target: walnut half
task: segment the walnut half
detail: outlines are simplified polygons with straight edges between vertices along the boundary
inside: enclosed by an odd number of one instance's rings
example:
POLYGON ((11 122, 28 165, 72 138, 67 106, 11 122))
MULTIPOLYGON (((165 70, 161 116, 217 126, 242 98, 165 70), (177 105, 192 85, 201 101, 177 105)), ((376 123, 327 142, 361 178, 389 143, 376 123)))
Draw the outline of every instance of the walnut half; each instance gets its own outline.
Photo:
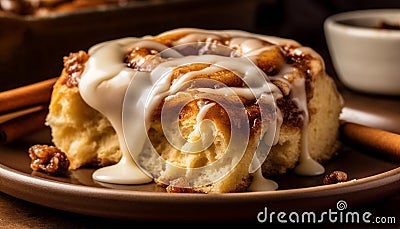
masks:
POLYGON ((37 144, 29 147, 29 157, 31 158, 31 162, 30 166, 32 170, 37 171, 43 171, 52 175, 65 175, 68 171, 69 165, 70 163, 65 153, 60 150, 55 146, 41 145, 37 144))
POLYGON ((328 174, 324 177, 323 182, 325 184, 334 184, 344 182, 348 181, 347 180, 347 174, 345 172, 341 171, 334 171, 328 174))

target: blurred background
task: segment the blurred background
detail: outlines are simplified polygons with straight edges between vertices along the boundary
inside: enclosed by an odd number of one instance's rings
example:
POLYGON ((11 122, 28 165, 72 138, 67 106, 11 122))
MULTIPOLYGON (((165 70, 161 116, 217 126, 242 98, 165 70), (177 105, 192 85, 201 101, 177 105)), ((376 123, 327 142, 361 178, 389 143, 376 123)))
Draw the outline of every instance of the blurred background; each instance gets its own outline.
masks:
POLYGON ((63 68, 63 57, 80 50, 86 50, 95 44, 107 40, 130 36, 156 35, 164 31, 180 27, 195 27, 209 29, 239 29, 264 34, 294 39, 303 44, 314 48, 325 60, 328 73, 335 77, 335 73, 331 66, 323 30, 323 23, 326 17, 336 13, 353 10, 377 8, 400 8, 399 0, 251 0, 135 0, 0 0, 0 91, 58 76, 63 68))

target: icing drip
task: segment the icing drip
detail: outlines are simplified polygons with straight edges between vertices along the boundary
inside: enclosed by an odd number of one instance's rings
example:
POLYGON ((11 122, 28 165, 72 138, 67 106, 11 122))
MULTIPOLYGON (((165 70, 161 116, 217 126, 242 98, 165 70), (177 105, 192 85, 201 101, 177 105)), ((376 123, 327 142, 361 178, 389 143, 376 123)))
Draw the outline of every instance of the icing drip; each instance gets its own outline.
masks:
POLYGON ((309 115, 307 107, 307 103, 305 89, 305 78, 296 78, 292 85, 292 100, 296 103, 303 113, 302 138, 300 159, 299 160, 299 164, 294 170, 295 173, 301 175, 310 176, 323 174, 325 171, 324 167, 317 162, 311 158, 309 151, 308 144, 308 133, 309 115))
POLYGON ((252 182, 248 189, 248 191, 272 191, 278 189, 278 185, 275 181, 268 179, 266 179, 262 174, 262 172, 261 167, 259 170, 258 168, 254 174, 252 182))
POLYGON ((304 76, 301 76, 297 69, 293 68, 288 65, 286 65, 283 69, 279 75, 270 78, 279 81, 287 85, 290 90, 290 97, 297 106, 302 113, 303 124, 301 128, 302 133, 301 144, 301 150, 300 155, 299 162, 298 166, 294 170, 294 172, 299 175, 310 176, 319 175, 324 173, 325 171, 324 167, 313 159, 311 157, 309 151, 308 137, 309 115, 306 95, 305 80, 304 76), (294 79, 292 83, 287 80, 288 78, 294 79))
POLYGON ((151 182, 152 178, 149 176, 137 166, 130 155, 126 145, 123 133, 122 120, 122 108, 125 91, 131 80, 133 75, 133 71, 125 67, 120 61, 126 53, 124 46, 134 40, 127 39, 116 42, 104 43, 103 45, 94 47, 89 53, 90 57, 79 85, 80 93, 85 102, 106 116, 110 121, 117 134, 122 154, 122 158, 117 164, 99 169, 94 172, 93 179, 104 182, 124 184, 139 184, 151 182))

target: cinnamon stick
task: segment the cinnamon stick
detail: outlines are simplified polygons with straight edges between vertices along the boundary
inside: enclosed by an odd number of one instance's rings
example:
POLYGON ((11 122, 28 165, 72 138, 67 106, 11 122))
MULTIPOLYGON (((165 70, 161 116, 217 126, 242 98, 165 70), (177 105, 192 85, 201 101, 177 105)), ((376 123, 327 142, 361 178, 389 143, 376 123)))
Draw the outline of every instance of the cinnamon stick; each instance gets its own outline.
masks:
POLYGON ((341 125, 341 133, 343 138, 348 141, 354 143, 358 145, 363 146, 373 153, 377 153, 393 161, 400 162, 400 135, 395 133, 358 124, 346 122, 341 125))
POLYGON ((45 128, 45 120, 48 113, 48 109, 46 106, 44 109, 28 114, 15 118, 1 124, 0 125, 0 144, 6 144, 14 141, 26 135, 45 128))
POLYGON ((57 78, 52 78, 47 80, 41 81, 33 84, 2 92, 0 92, 0 113, 8 112, 30 106, 46 103, 50 101, 52 90, 57 78))

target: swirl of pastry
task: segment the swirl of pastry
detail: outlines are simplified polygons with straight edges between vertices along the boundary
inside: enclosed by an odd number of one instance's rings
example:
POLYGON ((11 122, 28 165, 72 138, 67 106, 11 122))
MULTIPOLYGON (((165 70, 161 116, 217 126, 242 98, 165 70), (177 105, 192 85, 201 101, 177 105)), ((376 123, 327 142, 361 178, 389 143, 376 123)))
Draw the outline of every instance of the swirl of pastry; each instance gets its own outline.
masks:
MULTIPOLYGON (((246 174, 255 172, 266 158, 275 138, 276 122, 276 114, 275 97, 281 96, 281 92, 251 60, 243 56, 234 58, 228 55, 237 51, 221 45, 214 45, 210 49, 210 43, 200 42, 174 46, 177 52, 189 54, 197 53, 199 55, 189 55, 171 59, 158 65, 146 76, 141 73, 133 78, 124 100, 123 123, 125 138, 131 154, 137 163, 148 172, 160 183, 168 186, 171 181, 183 179, 190 183, 191 189, 208 186, 221 180, 235 169, 238 163, 247 166, 246 174), (138 93, 138 88, 148 88, 146 94, 138 93), (136 136, 140 133, 149 133, 147 138, 136 136), (137 107, 139 99, 147 102, 141 103, 141 107, 137 107), (204 51, 207 46, 207 54, 201 55, 204 51)), ((163 53, 171 50, 165 50, 152 58, 173 58, 169 55, 163 53)), ((187 183, 177 183, 174 188, 187 188, 187 183)))

